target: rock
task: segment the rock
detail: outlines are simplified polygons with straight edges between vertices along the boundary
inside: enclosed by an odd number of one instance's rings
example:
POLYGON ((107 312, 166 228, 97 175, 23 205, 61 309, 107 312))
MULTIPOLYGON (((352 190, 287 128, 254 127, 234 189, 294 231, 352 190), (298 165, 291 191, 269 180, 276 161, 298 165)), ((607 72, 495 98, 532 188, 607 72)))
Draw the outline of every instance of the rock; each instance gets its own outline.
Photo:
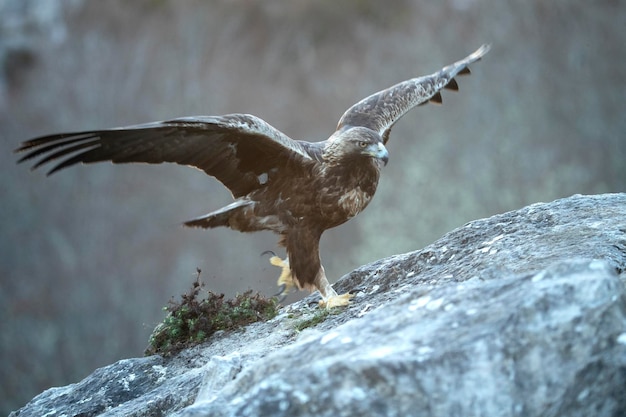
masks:
POLYGON ((284 416, 626 416, 626 298, 624 272, 626 268, 626 194, 575 196, 468 223, 422 250, 384 259, 351 272, 336 283, 339 293, 350 290, 357 295, 349 308, 323 317, 315 305, 315 295, 287 307, 272 321, 252 324, 243 330, 216 334, 206 343, 167 359, 156 356, 124 360, 98 370, 80 383, 45 391, 12 416, 284 416), (315 326, 312 318, 325 319, 315 326))

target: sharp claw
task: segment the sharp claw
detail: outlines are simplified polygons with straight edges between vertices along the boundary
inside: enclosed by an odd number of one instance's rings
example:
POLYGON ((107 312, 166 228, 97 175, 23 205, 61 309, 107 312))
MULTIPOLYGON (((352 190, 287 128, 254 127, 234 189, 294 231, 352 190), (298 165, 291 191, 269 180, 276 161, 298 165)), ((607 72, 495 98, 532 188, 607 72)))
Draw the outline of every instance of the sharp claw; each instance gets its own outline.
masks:
POLYGON ((332 296, 325 300, 323 298, 319 303, 320 307, 325 307, 326 309, 330 309, 336 307, 342 307, 350 305, 350 301, 355 295, 348 293, 344 293, 346 294, 332 296))
POLYGON ((283 302, 287 297, 290 292, 290 289, 286 283, 285 283, 278 285, 278 291, 277 293, 273 295, 273 297, 277 297, 277 301, 279 304, 283 302))
POLYGON ((287 287, 287 285, 283 283, 284 284, 279 285, 278 287, 278 291, 276 294, 272 295, 276 297, 283 295, 283 297, 286 297, 287 294, 284 294, 285 291, 287 287))
POLYGON ((263 252, 259 255, 262 257, 266 255, 270 255, 274 257, 277 256, 272 250, 267 250, 263 252))

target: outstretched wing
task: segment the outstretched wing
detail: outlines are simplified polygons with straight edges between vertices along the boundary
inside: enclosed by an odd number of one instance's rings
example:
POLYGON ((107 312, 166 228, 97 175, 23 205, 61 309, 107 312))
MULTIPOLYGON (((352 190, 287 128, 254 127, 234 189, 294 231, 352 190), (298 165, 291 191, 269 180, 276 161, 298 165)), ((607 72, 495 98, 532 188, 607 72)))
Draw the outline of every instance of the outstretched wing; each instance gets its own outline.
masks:
POLYGON ((390 130, 394 123, 398 120, 407 112, 416 106, 430 101, 441 103, 442 99, 440 91, 443 87, 453 90, 458 90, 458 86, 454 78, 456 76, 470 73, 468 65, 479 60, 490 50, 490 45, 483 45, 473 53, 460 61, 448 66, 433 74, 404 81, 370 96, 360 101, 348 109, 339 120, 337 130, 347 126, 363 126, 378 132, 382 136, 385 144, 387 143, 390 130))
POLYGON ((238 198, 262 186, 270 176, 313 160, 305 143, 293 140, 258 117, 242 114, 231 114, 222 116, 183 117, 167 121, 150 123, 106 130, 49 135, 24 142, 15 152, 29 151, 19 162, 39 158, 33 169, 50 162, 60 160, 48 173, 49 175, 59 170, 78 163, 91 163, 106 161, 117 163, 140 162, 154 164, 168 162, 195 167, 218 179, 238 198))

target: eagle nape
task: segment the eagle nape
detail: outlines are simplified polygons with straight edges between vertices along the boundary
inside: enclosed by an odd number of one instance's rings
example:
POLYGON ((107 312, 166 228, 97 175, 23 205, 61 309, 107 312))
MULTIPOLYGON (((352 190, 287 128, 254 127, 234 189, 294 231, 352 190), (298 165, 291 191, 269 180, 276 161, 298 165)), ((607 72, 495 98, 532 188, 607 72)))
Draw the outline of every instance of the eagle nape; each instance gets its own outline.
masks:
POLYGON ((469 73, 469 66, 482 58, 490 49, 490 45, 484 45, 472 54, 429 75, 408 79, 364 98, 348 108, 340 118, 334 133, 325 140, 314 142, 293 139, 260 118, 249 114, 230 114, 218 116, 193 116, 110 129, 52 134, 23 142, 16 151, 23 154, 19 162, 34 161, 33 169, 46 165, 51 166, 50 174, 74 165, 103 162, 160 164, 171 163, 196 168, 219 181, 231 192, 234 201, 218 210, 185 222, 185 226, 208 229, 223 227, 246 233, 268 230, 279 236, 279 245, 285 248, 287 256, 284 260, 272 253, 271 264, 282 269, 277 283, 285 295, 294 288, 319 291, 322 298, 320 305, 329 308, 348 305, 353 295, 336 293, 327 279, 320 257, 319 243, 323 233, 350 220, 366 208, 376 192, 381 171, 387 162, 389 154, 386 147, 394 124, 411 109, 430 102, 441 103, 443 89, 458 90, 457 76, 469 73))

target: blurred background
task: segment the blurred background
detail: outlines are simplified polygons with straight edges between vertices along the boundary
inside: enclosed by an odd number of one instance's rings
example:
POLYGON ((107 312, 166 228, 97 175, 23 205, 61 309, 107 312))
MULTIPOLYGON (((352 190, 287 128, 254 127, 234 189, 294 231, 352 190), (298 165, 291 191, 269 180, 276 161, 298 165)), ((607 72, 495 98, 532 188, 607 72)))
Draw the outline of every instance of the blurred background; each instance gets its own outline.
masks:
POLYGON ((260 252, 277 249, 275 237, 268 233, 245 235, 226 230, 203 231, 181 228, 181 222, 230 203, 230 194, 216 181, 195 170, 176 166, 115 166, 104 164, 76 167, 47 178, 44 170, 31 172, 28 165, 16 165, 13 151, 21 141, 45 134, 128 125, 183 116, 242 112, 256 114, 294 138, 315 141, 328 138, 344 110, 365 96, 404 79, 431 73, 461 58, 488 41, 493 48, 484 60, 472 66, 472 76, 459 78, 460 92, 444 92, 443 106, 428 105, 414 110, 396 124, 388 147, 391 155, 376 196, 366 211, 347 224, 324 234, 321 255, 331 282, 360 265, 397 253, 420 249, 451 230, 471 220, 578 193, 626 192, 626 7, 614 0, 525 1, 451 0, 438 1, 316 0, 187 0, 86 1, 82 0, 0 0, 0 363, 0 414, 19 407, 44 389, 76 382, 97 368, 123 358, 141 356, 151 330, 163 319, 166 302, 189 289, 199 267, 207 288, 231 297, 250 288, 272 296, 278 272, 260 252))

